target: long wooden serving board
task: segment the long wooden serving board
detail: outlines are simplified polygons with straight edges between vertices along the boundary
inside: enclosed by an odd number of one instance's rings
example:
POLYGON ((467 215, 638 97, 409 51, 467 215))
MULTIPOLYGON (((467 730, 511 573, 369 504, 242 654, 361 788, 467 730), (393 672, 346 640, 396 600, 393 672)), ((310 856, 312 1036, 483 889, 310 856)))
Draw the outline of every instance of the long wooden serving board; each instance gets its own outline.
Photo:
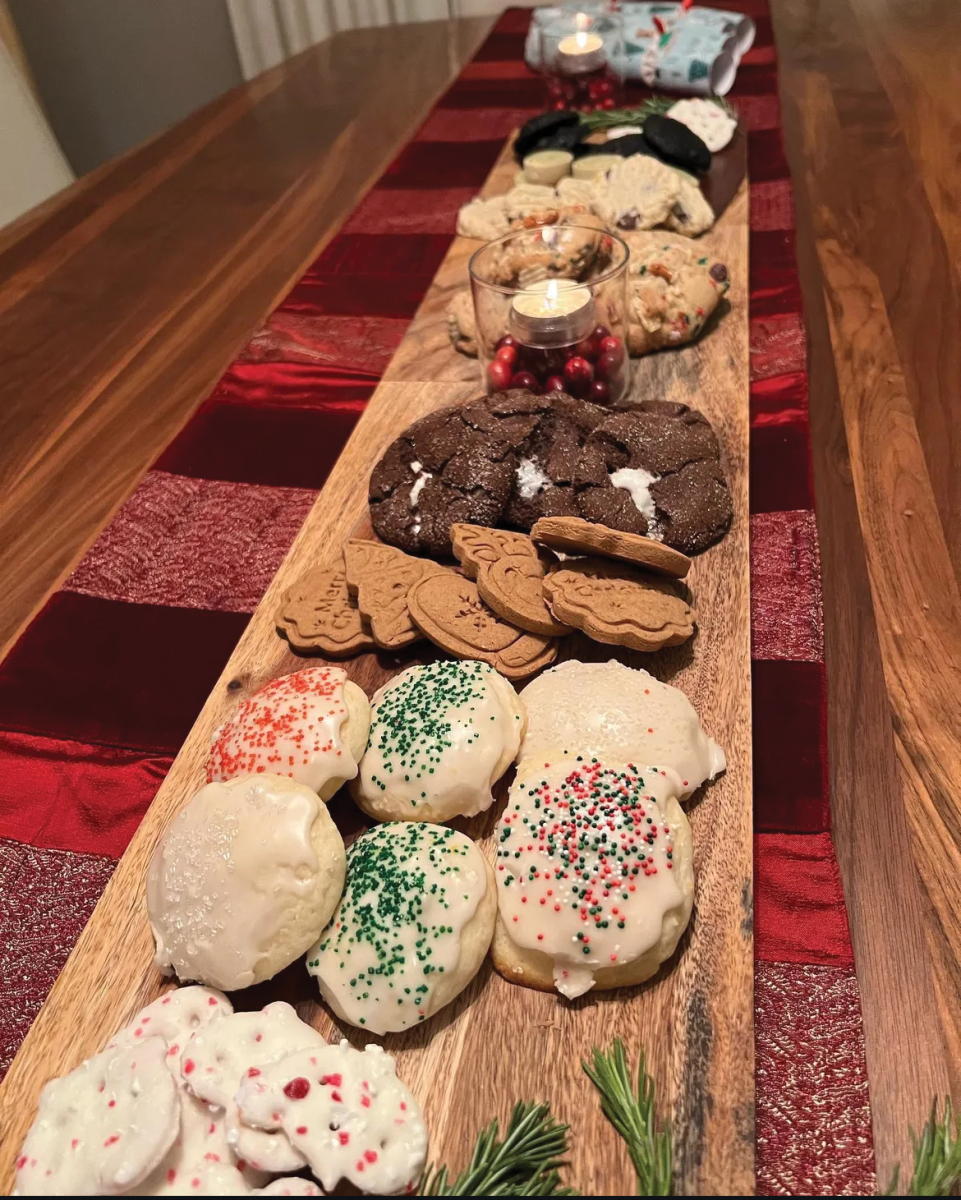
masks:
MULTIPOLYGON (((478 1130, 496 1116, 504 1120, 516 1099, 548 1100, 556 1116, 571 1125, 570 1184, 585 1195, 627 1195, 635 1191, 632 1167, 579 1064, 592 1048, 622 1037, 633 1059, 642 1046, 658 1085, 661 1112, 672 1119, 678 1194, 754 1194, 751 700, 748 488, 747 181, 703 243, 729 265, 733 283, 720 318, 697 345, 639 360, 636 371, 637 396, 680 400, 702 409, 719 433, 736 516, 729 535, 697 559, 689 577, 700 622, 692 643, 653 655, 634 654, 576 637, 563 641, 561 655, 604 661, 614 656, 683 688, 728 757, 727 775, 695 796, 690 813, 695 845, 696 891, 694 917, 676 955, 653 980, 639 987, 583 997, 574 1002, 508 984, 485 965, 459 999, 423 1026, 382 1040, 426 1112, 432 1161, 464 1166, 478 1130)), ((145 904, 145 874, 152 850, 175 813, 203 783, 211 732, 264 682, 305 665, 275 633, 273 618, 281 592, 308 567, 334 560, 348 536, 370 535, 366 501, 369 473, 387 444, 411 421, 441 406, 470 399, 480 392, 478 365, 452 352, 446 335, 445 308, 450 292, 467 283, 466 261, 477 244, 457 238, 375 395, 203 709, 0 1088, 0 1188, 10 1190, 15 1154, 34 1116, 39 1089, 92 1054, 141 1007, 155 998, 167 982, 155 970, 145 904)), ((257 1008, 272 999, 288 999, 324 1034, 362 1046, 372 1036, 332 1021, 300 961, 268 983, 232 997, 238 1008, 257 1008)), ((427 651, 419 644, 403 655, 365 655, 343 663, 368 694, 427 651)), ((494 857, 491 835, 501 803, 463 826, 494 857)), ((506 148, 485 186, 490 195, 507 189, 516 167, 506 148)), ((345 796, 330 806, 345 836, 362 827, 362 816, 345 796)))

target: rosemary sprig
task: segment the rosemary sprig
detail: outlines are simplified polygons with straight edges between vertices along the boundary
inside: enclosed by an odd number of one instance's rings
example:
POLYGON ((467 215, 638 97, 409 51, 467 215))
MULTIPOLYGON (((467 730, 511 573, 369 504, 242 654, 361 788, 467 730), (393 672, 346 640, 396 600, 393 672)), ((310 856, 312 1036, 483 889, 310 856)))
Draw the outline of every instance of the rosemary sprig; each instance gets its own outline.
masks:
POLYGON ((601 1095, 602 1111, 625 1142, 637 1175, 637 1194, 643 1196, 668 1196, 672 1194, 673 1179, 672 1140, 670 1130, 658 1129, 654 1079, 645 1071, 645 1057, 642 1050, 638 1063, 636 1088, 632 1082, 623 1043, 618 1038, 606 1054, 593 1047, 591 1063, 582 1062, 583 1068, 601 1095))
POLYGON ((943 1117, 939 1115, 939 1104, 937 1098, 933 1101, 930 1115, 919 1137, 911 1129, 911 1139, 914 1151, 914 1171, 907 1192, 898 1191, 900 1168, 896 1167, 890 1185, 881 1195, 936 1196, 951 1196, 961 1179, 961 1115, 953 1113, 950 1097, 945 1097, 943 1117))
MULTIPOLYGON (((634 108, 605 110, 580 114, 580 119, 592 132, 625 125, 642 125, 648 116, 656 114, 665 114, 678 98, 654 95, 634 108)), ((737 119, 737 111, 730 102, 720 96, 705 97, 720 107, 732 118, 737 119)))
POLYGON ((503 1141, 498 1141, 498 1123, 496 1119, 478 1135, 470 1165, 455 1180, 451 1180, 446 1165, 436 1169, 429 1165, 421 1181, 420 1195, 429 1196, 570 1196, 578 1193, 560 1186, 559 1169, 567 1152, 567 1126, 557 1123, 553 1118, 548 1105, 518 1102, 512 1112, 503 1141))

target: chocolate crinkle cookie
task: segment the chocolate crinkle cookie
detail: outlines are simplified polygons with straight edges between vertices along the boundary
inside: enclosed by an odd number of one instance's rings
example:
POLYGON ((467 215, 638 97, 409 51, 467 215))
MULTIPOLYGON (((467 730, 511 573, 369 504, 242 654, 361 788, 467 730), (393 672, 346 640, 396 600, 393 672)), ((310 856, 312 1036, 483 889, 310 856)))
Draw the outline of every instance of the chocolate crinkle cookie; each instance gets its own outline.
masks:
POLYGON ((721 538, 730 526, 734 509, 721 465, 718 440, 711 425, 701 413, 682 404, 665 401, 647 401, 630 410, 609 416, 587 438, 575 472, 575 489, 579 515, 608 527, 653 538, 687 554, 699 553, 721 538))
POLYGON ((580 516, 573 485, 575 472, 587 438, 609 415, 609 411, 595 404, 573 398, 562 392, 551 392, 542 398, 546 405, 536 426, 518 449, 514 485, 503 516, 504 524, 528 531, 539 518, 547 516, 580 516))
POLYGON ((512 492, 517 468, 517 450, 536 427, 547 401, 521 388, 435 411, 411 425, 390 445, 372 474, 368 493, 373 528, 383 541, 414 554, 450 555, 449 528, 454 522, 495 525, 499 522, 512 492))

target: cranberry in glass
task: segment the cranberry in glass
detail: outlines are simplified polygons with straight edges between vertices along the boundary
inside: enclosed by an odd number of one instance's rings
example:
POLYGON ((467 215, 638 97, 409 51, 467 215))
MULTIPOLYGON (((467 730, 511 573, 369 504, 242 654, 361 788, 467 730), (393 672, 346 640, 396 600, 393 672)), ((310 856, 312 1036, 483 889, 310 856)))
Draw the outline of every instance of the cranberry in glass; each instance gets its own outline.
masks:
POLYGON ((608 351, 599 356, 595 369, 596 377, 601 380, 608 382, 614 382, 620 378, 623 358, 619 359, 608 351))
POLYGON ((495 359, 505 362, 513 367, 516 363, 518 358, 518 348, 514 345, 507 345, 500 347, 496 352, 495 359))
POLYGON ((604 110, 613 110, 615 106, 615 100, 611 97, 606 97, 599 101, 597 108, 604 110))
POLYGON ((598 351, 598 346, 592 336, 588 337, 575 344, 572 351, 572 355, 582 357, 592 361, 597 357, 598 351))
POLYGON ((610 390, 608 384, 600 380, 595 380, 590 385, 587 398, 591 401, 598 404, 605 404, 609 402, 610 398, 610 390))
POLYGON ((487 374, 490 385, 495 390, 502 390, 509 387, 513 373, 511 364, 501 359, 496 358, 487 366, 487 374))
POLYGON ((593 379, 594 373, 592 365, 584 358, 579 356, 574 356, 566 362, 563 374, 567 384, 567 390, 576 396, 584 396, 593 379))
POLYGON ((597 345, 600 346, 604 339, 611 336, 610 331, 608 328, 602 325, 597 325, 590 335, 597 345))
POLYGON ((601 340, 599 344, 601 352, 614 357, 619 365, 624 361, 625 354, 623 342, 618 337, 609 335, 601 340))
POLYGON ((510 388, 522 388, 530 390, 536 394, 540 394, 540 386, 535 376, 530 371, 521 371, 514 374, 510 381, 510 388))
POLYGON ((565 391, 565 382, 563 376, 554 374, 549 376, 546 380, 545 385, 545 391, 549 392, 556 391, 565 391))
POLYGON ((512 346, 517 347, 519 344, 516 338, 509 334, 507 334, 498 339, 495 345, 495 352, 506 346, 512 346))

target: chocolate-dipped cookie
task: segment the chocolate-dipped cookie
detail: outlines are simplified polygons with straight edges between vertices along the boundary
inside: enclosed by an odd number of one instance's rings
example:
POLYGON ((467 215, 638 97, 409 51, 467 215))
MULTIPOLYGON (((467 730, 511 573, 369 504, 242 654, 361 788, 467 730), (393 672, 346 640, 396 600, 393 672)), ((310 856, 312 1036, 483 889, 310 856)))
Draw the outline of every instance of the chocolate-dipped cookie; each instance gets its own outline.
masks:
POLYGON ((371 521, 381 540, 411 553, 450 554, 450 525, 456 522, 497 525, 510 496, 516 473, 516 450, 535 428, 546 403, 523 388, 480 398, 465 405, 443 408, 413 423, 390 445, 370 476, 369 498, 371 521))
POLYGON ((653 114, 644 121, 643 137, 662 160, 687 170, 706 172, 711 168, 712 154, 702 139, 687 126, 672 118, 659 114, 653 114))
POLYGON ((734 509, 721 466, 718 440, 706 417, 685 405, 666 401, 647 401, 633 410, 609 416, 587 439, 575 473, 575 488, 580 516, 612 528, 653 538, 686 554, 699 553, 718 540, 730 526, 734 509))

